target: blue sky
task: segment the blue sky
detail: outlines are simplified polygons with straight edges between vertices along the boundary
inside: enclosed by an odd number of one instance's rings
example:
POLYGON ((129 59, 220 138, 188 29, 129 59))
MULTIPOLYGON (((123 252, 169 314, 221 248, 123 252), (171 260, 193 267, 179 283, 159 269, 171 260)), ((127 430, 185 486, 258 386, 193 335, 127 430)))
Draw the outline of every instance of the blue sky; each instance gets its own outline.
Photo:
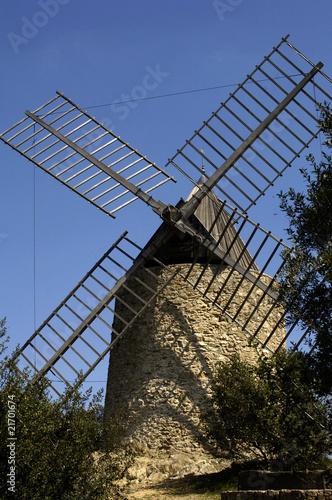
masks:
MULTIPOLYGON (((26 109, 33 110, 54 96, 57 89, 102 121, 107 121, 116 133, 162 167, 235 87, 226 87, 240 83, 285 35, 290 34, 290 42, 314 62, 323 61, 326 74, 332 76, 331 23, 332 5, 324 0, 278 0, 225 0, 223 9, 211 0, 135 0, 110 1, 66 0, 16 0, 10 3, 2 0, 0 4, 0 54, 2 68, 0 130, 5 130, 23 117, 26 109), (157 85, 150 85, 145 94, 148 98, 206 88, 226 86, 221 89, 124 103, 118 108, 106 104, 139 98, 144 80, 153 72, 157 85)), ((160 221, 139 203, 120 213, 114 221, 40 171, 33 172, 34 167, 1 142, 0 147, 0 317, 6 316, 12 346, 24 342, 95 262, 126 228, 134 240, 143 245, 160 221), (35 208, 35 246, 34 241, 34 204, 35 208)), ((297 170, 283 178, 271 193, 270 201, 262 203, 261 213, 265 211, 264 203, 277 205, 276 193, 301 181, 297 170)), ((175 203, 179 197, 188 195, 178 186, 171 185, 157 194, 163 201, 175 203)), ((263 221, 266 229, 282 233, 282 223, 269 216, 263 221)), ((101 368, 97 378, 106 380, 105 369, 101 368)))

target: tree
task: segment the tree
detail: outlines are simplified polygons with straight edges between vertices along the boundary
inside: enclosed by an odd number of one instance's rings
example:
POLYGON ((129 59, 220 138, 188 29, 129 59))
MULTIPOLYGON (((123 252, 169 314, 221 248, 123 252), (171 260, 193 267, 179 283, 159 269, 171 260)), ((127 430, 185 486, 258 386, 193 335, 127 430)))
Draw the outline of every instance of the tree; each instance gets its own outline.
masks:
MULTIPOLYGON (((279 277, 281 298, 288 313, 288 319, 291 323, 298 321, 299 327, 307 332, 309 348, 302 352, 281 350, 270 358, 260 356, 258 365, 250 367, 237 356, 230 358, 229 363, 218 364, 213 392, 205 418, 205 425, 209 434, 223 450, 229 449, 237 456, 254 455, 266 468, 277 462, 280 468, 304 469, 316 467, 330 450, 330 440, 332 424, 332 312, 332 157, 324 150, 321 162, 317 163, 312 155, 307 156, 312 170, 301 169, 306 185, 306 193, 301 193, 291 189, 286 193, 280 193, 281 207, 289 219, 288 233, 292 241, 293 249, 283 252, 285 264, 279 277)), ((325 145, 326 150, 332 147, 332 113, 329 105, 325 103, 321 108, 320 126, 326 138, 325 145)))
POLYGON ((209 436, 217 443, 221 450, 229 451, 234 458, 241 459, 255 457, 256 463, 265 468, 303 470, 322 466, 323 458, 329 450, 329 435, 325 429, 327 424, 327 414, 326 407, 316 395, 308 373, 304 368, 305 361, 301 353, 288 353, 281 351, 271 358, 261 355, 257 366, 250 366, 237 355, 230 357, 229 362, 219 364, 215 375, 213 392, 207 404, 208 409, 203 417, 205 428, 209 436))
MULTIPOLYGON (((301 169, 306 185, 306 193, 297 192, 292 188, 286 193, 280 193, 281 208, 286 214, 289 220, 289 226, 287 230, 294 246, 294 250, 283 252, 286 264, 280 277, 281 295, 289 312, 289 320, 293 322, 300 317, 299 326, 304 330, 308 328, 309 345, 313 349, 308 357, 312 375, 316 382, 316 389, 322 396, 332 395, 332 302, 331 298, 332 282, 332 158, 326 151, 322 152, 323 159, 318 164, 312 155, 307 156, 312 168, 310 172, 306 169, 301 169)), ((332 116, 330 106, 326 103, 321 108, 321 128, 326 137, 325 146, 327 150, 332 147, 332 116)))
POLYGON ((4 319, 0 324, 0 355, 4 356, 0 363, 0 461, 1 477, 7 479, 0 485, 0 498, 12 498, 15 490, 16 497, 25 500, 91 499, 109 498, 110 491, 113 499, 120 498, 119 493, 114 484, 129 463, 129 458, 125 451, 119 449, 116 438, 117 432, 116 426, 112 424, 106 425, 103 421, 103 409, 101 405, 101 393, 95 395, 88 404, 92 389, 81 395, 78 389, 72 393, 67 392, 64 405, 60 406, 58 401, 51 400, 48 390, 48 382, 45 377, 33 384, 28 382, 29 374, 26 369, 22 374, 4 353, 7 340, 4 319))

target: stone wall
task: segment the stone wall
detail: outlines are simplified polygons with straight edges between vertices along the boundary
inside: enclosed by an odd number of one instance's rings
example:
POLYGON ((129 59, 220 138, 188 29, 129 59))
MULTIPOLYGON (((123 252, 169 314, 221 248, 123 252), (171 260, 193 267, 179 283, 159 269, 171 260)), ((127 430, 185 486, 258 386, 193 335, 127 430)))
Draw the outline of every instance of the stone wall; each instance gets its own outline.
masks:
POLYGON ((332 500, 332 490, 290 490, 284 489, 275 491, 271 490, 261 491, 262 490, 256 491, 226 491, 221 494, 221 500, 263 500, 267 499, 276 500, 332 500))
MULTIPOLYGON (((145 452, 159 452, 186 453, 191 456, 212 452, 199 430, 200 415, 204 408, 204 399, 210 392, 214 368, 217 362, 226 360, 232 353, 240 353, 241 357, 250 363, 254 363, 257 355, 255 349, 248 346, 248 335, 235 323, 214 306, 180 276, 176 276, 143 315, 114 347, 111 352, 105 406, 105 414, 112 417, 121 415, 126 426, 126 437, 138 443, 145 452)), ((239 315, 239 321, 245 321, 262 294, 256 289, 239 315)), ((242 276, 234 272, 219 303, 225 303, 242 276)), ((275 310, 259 333, 261 337, 268 335, 282 311, 275 310)), ((212 296, 218 292, 223 282, 230 272, 226 266, 220 272, 211 289, 212 296)), ((270 299, 266 297, 261 304, 258 316, 250 320, 249 327, 264 317, 271 304, 270 299)), ((231 306, 236 311, 237 304, 252 285, 246 281, 237 293, 237 298, 231 306)), ((211 281, 214 265, 204 273, 202 287, 211 281)), ((285 333, 282 325, 276 333, 274 342, 276 346, 285 333)), ((142 269, 140 277, 153 286, 153 278, 142 269)), ((127 314, 119 300, 116 309, 120 316, 127 314)), ((189 269, 189 264, 169 266, 175 268, 180 267, 182 273, 189 269)), ((165 277, 167 272, 163 268, 152 269, 165 277)), ((202 265, 195 265, 194 274, 200 275, 202 265)), ((120 295, 128 301, 128 293, 123 289, 120 295)), ((138 291, 136 283, 130 283, 131 288, 138 291)), ((267 284, 270 278, 262 277, 267 284)), ((131 303, 135 308, 135 299, 131 303)), ((117 318, 114 325, 116 329, 117 318)))

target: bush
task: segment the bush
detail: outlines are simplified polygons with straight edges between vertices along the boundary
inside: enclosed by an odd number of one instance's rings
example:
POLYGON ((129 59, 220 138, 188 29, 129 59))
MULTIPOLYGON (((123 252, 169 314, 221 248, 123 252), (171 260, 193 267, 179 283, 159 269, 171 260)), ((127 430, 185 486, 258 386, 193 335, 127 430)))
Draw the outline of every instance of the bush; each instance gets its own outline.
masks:
MULTIPOLYGON (((130 461, 129 456, 118 447, 116 425, 103 423, 103 409, 101 405, 101 392, 94 396, 89 404, 91 389, 83 394, 77 390, 71 394, 67 392, 64 405, 60 406, 58 401, 52 400, 49 394, 47 379, 43 378, 33 384, 28 382, 29 374, 27 370, 21 373, 7 356, 0 363, 0 463, 2 477, 9 479, 10 466, 14 467, 14 490, 8 490, 12 483, 6 482, 0 486, 0 498, 13 498, 11 491, 15 491, 16 497, 25 500, 93 499, 106 499, 112 490, 112 499, 118 498, 119 492, 113 483, 119 479, 130 461), (8 443, 13 443, 11 456, 8 443), (7 439, 14 436, 15 440, 7 439)), ((0 355, 4 353, 6 340, 5 335, 5 324, 3 320, 0 324, 0 355)))
POLYGON ((295 352, 288 354, 283 350, 271 358, 261 356, 257 366, 250 366, 237 355, 231 357, 228 363, 218 364, 216 372, 213 393, 208 402, 207 410, 204 416, 204 425, 208 434, 219 446, 222 450, 228 450, 233 457, 240 459, 256 457, 256 461, 265 467, 273 468, 273 464, 279 463, 278 468, 297 470, 322 466, 323 457, 329 452, 329 434, 327 430, 327 408, 316 395, 307 374, 304 356, 295 352))

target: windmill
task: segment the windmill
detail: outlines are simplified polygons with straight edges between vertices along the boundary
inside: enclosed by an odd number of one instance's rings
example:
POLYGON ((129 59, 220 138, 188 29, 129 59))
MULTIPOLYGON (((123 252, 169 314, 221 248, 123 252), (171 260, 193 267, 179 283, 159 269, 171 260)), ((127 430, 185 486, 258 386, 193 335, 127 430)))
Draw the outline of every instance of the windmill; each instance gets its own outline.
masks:
MULTIPOLYGON (((174 301, 181 299, 187 308, 181 320, 177 318, 180 330, 193 327, 186 320, 192 313, 197 323, 204 310, 206 324, 213 319, 227 326, 228 343, 231 335, 234 348, 243 349, 248 337, 252 337, 267 351, 274 352, 283 346, 297 324, 291 325, 285 335, 284 324, 286 312, 279 303, 277 275, 283 265, 279 255, 287 244, 249 218, 252 208, 266 192, 319 134, 317 111, 319 100, 331 100, 326 89, 332 81, 322 72, 323 63, 314 64, 290 44, 286 36, 169 160, 163 170, 61 93, 32 112, 26 110, 24 118, 0 135, 5 143, 110 217, 137 200, 143 201, 162 219, 161 225, 142 249, 125 231, 26 342, 14 356, 18 368, 29 365, 33 381, 46 374, 51 380, 50 387, 58 397, 62 398, 61 382, 74 388, 89 376, 103 358, 111 351, 107 407, 123 396, 127 401, 129 388, 126 376, 132 368, 131 360, 143 360, 136 346, 144 346, 146 329, 152 325, 151 310, 162 312, 168 290, 172 290, 174 301), (176 182, 172 170, 193 185, 191 194, 179 192, 180 202, 175 206, 155 199, 154 190, 168 182, 176 182), (112 395, 112 382, 119 390, 112 395)), ((132 404, 145 409, 149 404, 137 392, 132 404)), ((184 358, 187 342, 179 337, 176 341, 184 358)), ((202 343, 196 331, 191 332, 201 356, 202 343)), ((170 331, 159 316, 161 338, 170 331)), ((206 367, 197 376, 208 376, 206 367)), ((152 358, 149 375, 156 367, 152 358)))

